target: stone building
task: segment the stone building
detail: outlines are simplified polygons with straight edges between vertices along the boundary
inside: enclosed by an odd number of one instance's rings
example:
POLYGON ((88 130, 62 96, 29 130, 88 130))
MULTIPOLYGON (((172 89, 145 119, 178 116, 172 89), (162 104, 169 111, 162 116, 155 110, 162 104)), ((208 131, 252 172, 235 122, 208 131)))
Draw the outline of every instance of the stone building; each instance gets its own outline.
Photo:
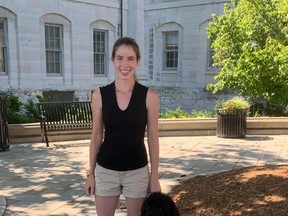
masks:
POLYGON ((114 69, 110 59, 112 47, 115 40, 122 35, 135 38, 141 49, 142 63, 136 74, 140 82, 154 88, 160 93, 160 109, 179 107, 187 111, 194 109, 201 110, 213 110, 215 96, 205 90, 207 83, 213 82, 213 78, 219 70, 211 67, 211 55, 213 51, 209 47, 206 31, 212 13, 219 14, 223 13, 223 4, 231 1, 214 0, 102 0, 0 0, 0 90, 5 91, 12 88, 24 100, 37 90, 53 100, 90 100, 92 91, 97 87, 105 85, 114 80, 114 69))

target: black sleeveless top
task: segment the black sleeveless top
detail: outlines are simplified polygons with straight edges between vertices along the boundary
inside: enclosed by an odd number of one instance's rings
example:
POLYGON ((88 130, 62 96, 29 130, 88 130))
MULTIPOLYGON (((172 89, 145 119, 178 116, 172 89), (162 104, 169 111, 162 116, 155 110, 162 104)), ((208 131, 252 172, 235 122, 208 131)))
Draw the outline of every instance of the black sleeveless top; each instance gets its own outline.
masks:
POLYGON ((146 99, 148 88, 137 82, 135 82, 130 101, 127 108, 123 110, 120 109, 117 102, 116 95, 115 82, 100 88, 102 100, 102 110, 103 122, 105 130, 104 139, 97 156, 97 163, 101 166, 108 169, 119 171, 125 171, 132 170, 144 167, 148 162, 146 149, 144 143, 145 130, 147 123, 147 118, 146 99))

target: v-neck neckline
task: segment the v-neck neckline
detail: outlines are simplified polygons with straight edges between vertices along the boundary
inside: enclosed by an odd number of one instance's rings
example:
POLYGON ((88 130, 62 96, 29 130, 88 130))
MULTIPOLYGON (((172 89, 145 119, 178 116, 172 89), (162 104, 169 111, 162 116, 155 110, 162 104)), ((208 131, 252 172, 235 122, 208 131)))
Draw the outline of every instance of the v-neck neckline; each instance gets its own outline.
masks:
POLYGON ((130 99, 127 106, 124 110, 121 109, 118 103, 117 98, 116 85, 114 80, 114 86, 113 84, 114 88, 114 97, 116 105, 119 111, 124 112, 128 110, 131 105, 131 104, 134 94, 137 83, 136 80, 134 85, 133 87, 130 99))

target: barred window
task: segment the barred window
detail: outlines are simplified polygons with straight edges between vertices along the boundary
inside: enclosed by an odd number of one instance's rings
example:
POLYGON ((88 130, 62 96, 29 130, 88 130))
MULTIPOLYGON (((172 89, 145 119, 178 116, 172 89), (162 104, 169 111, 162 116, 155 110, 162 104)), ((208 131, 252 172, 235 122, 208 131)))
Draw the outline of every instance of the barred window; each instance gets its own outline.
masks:
POLYGON ((177 69, 178 67, 178 43, 179 45, 178 38, 178 32, 165 32, 164 35, 164 56, 163 54, 164 60, 164 69, 177 69))
POLYGON ((0 73, 2 73, 6 74, 7 72, 7 51, 6 36, 7 32, 5 31, 7 30, 6 25, 6 20, 0 18, 0 73))
POLYGON ((63 41, 62 26, 60 25, 49 24, 45 24, 45 38, 46 58, 46 70, 47 74, 60 75, 62 74, 62 57, 63 53, 62 42, 63 41))
POLYGON ((108 44, 107 40, 108 36, 108 32, 103 30, 95 29, 93 32, 93 45, 94 65, 94 75, 105 75, 107 74, 108 54, 107 50, 108 52, 107 44, 108 44))

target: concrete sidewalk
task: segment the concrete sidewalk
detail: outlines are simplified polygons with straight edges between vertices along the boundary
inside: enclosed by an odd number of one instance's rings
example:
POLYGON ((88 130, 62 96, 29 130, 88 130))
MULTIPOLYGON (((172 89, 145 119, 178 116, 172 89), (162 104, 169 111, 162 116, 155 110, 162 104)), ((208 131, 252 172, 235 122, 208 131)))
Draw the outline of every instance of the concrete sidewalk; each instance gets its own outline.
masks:
MULTIPOLYGON (((84 189, 85 178, 88 167, 88 140, 82 140, 80 141, 53 143, 50 148, 46 148, 44 143, 22 144, 11 145, 10 151, 0 152, 0 215, 11 216, 44 216, 48 215, 53 216, 88 216, 96 215, 95 210, 93 197, 86 196, 84 189)), ((227 139, 214 136, 170 137, 160 137, 160 177, 163 192, 169 192, 173 186, 177 185, 182 180, 199 175, 218 172, 249 166, 269 164, 288 164, 288 135, 278 136, 248 136, 242 139, 227 139)), ((116 215, 121 216, 126 215, 126 212, 120 208, 124 203, 123 197, 121 197, 116 215)))

